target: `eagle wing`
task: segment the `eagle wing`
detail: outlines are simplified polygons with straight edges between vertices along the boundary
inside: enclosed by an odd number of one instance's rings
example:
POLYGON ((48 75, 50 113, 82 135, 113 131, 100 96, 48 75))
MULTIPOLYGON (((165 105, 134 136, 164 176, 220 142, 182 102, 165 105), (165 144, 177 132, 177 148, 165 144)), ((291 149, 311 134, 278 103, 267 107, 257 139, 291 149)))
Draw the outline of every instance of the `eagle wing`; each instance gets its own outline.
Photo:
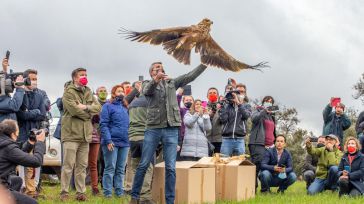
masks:
POLYGON ((150 30, 152 31, 140 32, 130 31, 123 28, 119 29, 121 35, 122 34, 126 35, 126 39, 130 39, 132 41, 142 42, 145 43, 149 43, 153 45, 159 45, 169 41, 178 39, 182 37, 185 32, 190 28, 188 27, 173 27, 175 28, 160 29, 150 30))
POLYGON ((195 53, 199 52, 200 54, 202 64, 223 68, 221 69, 237 72, 244 69, 251 69, 260 70, 260 68, 268 67, 266 62, 262 62, 258 64, 253 66, 249 65, 237 60, 230 55, 215 42, 211 35, 209 35, 202 41, 197 43, 195 49, 195 53))

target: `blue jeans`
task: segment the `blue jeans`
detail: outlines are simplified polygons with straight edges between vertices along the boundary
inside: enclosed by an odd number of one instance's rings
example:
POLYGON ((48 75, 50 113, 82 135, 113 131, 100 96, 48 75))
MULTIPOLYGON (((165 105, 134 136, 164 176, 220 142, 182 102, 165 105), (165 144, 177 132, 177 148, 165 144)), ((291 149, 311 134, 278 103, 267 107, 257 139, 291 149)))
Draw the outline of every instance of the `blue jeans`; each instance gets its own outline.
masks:
POLYGON ((123 187, 125 173, 125 169, 126 163, 129 147, 114 147, 114 151, 109 151, 107 147, 107 145, 102 145, 102 149, 104 158, 105 167, 103 177, 102 176, 103 192, 105 197, 111 197, 112 195, 112 188, 114 187, 115 192, 116 196, 120 197, 124 194, 123 187))
POLYGON ((176 175, 175 168, 177 152, 178 138, 178 127, 168 127, 166 128, 150 129, 146 129, 145 133, 141 160, 137 168, 132 189, 131 197, 135 199, 139 199, 141 190, 143 183, 145 174, 152 160, 159 143, 162 142, 163 146, 163 155, 165 162, 165 196, 166 204, 173 204, 175 197, 175 189, 176 175))
POLYGON ((279 187, 279 190, 283 191, 285 190, 296 181, 297 178, 294 172, 287 173, 287 177, 284 179, 282 179, 278 177, 278 172, 277 174, 273 174, 268 170, 263 170, 259 175, 259 179, 261 182, 261 190, 262 192, 269 191, 270 189, 270 187, 279 187))
POLYGON ((325 179, 315 178, 315 179, 312 184, 308 187, 308 193, 309 195, 313 195, 321 192, 325 190, 325 189, 336 190, 337 188, 337 184, 338 178, 337 174, 338 170, 338 166, 331 166, 329 169, 327 179, 325 179))
POLYGON ((221 147, 220 152, 222 154, 225 156, 230 156, 234 154, 232 153, 236 153, 233 155, 238 155, 245 154, 245 143, 243 138, 235 138, 229 139, 223 138, 221 147))

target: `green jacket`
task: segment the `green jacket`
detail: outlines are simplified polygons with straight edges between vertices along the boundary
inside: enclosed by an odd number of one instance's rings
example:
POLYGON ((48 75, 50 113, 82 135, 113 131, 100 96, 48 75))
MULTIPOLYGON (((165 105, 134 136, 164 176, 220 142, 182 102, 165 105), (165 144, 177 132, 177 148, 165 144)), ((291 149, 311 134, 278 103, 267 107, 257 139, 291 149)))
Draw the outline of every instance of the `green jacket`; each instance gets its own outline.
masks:
POLYGON ((128 132, 129 136, 129 141, 137 141, 144 140, 144 134, 146 126, 147 105, 147 102, 145 96, 140 96, 140 97, 133 100, 131 104, 130 103, 128 107, 129 111, 129 128, 128 132))
POLYGON ((101 111, 101 106, 97 100, 93 95, 92 90, 88 87, 76 87, 72 82, 64 92, 62 99, 64 109, 64 113, 62 117, 62 125, 61 134, 62 142, 91 142, 92 136, 92 132, 93 128, 91 122, 92 116, 97 114, 101 111), (87 110, 82 110, 77 107, 78 102, 82 104, 87 105, 87 110))
POLYGON ((332 166, 338 166, 342 157, 343 153, 338 149, 334 147, 333 151, 329 151, 325 148, 327 147, 316 148, 311 146, 306 146, 307 151, 310 155, 318 157, 318 161, 316 171, 316 177, 322 179, 326 179, 328 175, 328 169, 332 166))
POLYGON ((200 64, 200 65, 190 72, 173 79, 162 81, 158 83, 153 80, 149 81, 143 81, 143 87, 142 94, 146 96, 148 102, 147 113, 147 129, 156 128, 165 128, 169 126, 173 127, 177 127, 181 126, 181 120, 179 107, 177 101, 176 93, 176 89, 177 89, 186 85, 194 80, 206 69, 205 65, 200 64))

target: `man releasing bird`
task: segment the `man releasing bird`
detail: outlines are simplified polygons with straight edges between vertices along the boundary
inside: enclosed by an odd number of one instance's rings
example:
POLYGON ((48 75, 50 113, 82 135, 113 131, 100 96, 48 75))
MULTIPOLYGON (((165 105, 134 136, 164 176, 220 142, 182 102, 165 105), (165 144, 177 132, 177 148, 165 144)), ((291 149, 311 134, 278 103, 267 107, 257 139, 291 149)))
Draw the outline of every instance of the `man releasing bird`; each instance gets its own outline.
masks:
POLYGON ((141 32, 129 31, 125 29, 121 29, 121 34, 125 34, 127 39, 131 39, 133 41, 148 43, 155 45, 162 45, 166 51, 181 63, 186 64, 190 64, 190 55, 191 51, 195 46, 195 52, 200 54, 202 64, 223 68, 222 69, 236 72, 245 69, 251 69, 260 70, 260 68, 268 67, 265 62, 252 66, 239 61, 234 58, 222 49, 213 39, 210 34, 210 26, 214 23, 210 20, 206 18, 196 25, 192 25, 188 27, 178 27, 163 29, 158 29, 145 32, 141 32))

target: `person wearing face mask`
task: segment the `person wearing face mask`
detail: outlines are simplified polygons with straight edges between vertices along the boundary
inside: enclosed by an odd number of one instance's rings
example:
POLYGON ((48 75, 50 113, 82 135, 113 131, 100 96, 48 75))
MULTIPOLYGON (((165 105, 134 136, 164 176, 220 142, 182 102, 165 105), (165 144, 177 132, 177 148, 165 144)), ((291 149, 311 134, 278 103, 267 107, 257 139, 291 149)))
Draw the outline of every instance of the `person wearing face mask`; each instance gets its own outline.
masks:
POLYGON ((337 136, 331 134, 325 136, 325 147, 317 148, 312 146, 311 140, 309 137, 306 141, 306 147, 307 153, 313 156, 317 156, 318 160, 316 172, 316 177, 307 190, 308 195, 314 195, 321 192, 325 190, 330 190, 335 191, 337 187, 337 183, 338 179, 337 175, 338 171, 338 165, 343 154, 337 147, 337 136))
MULTIPOLYGON (((182 118, 184 118, 185 115, 191 107, 194 101, 194 100, 193 96, 189 95, 183 95, 183 88, 179 88, 178 90, 177 88, 177 102, 179 106, 181 119, 182 118)), ((178 143, 177 152, 178 150, 177 157, 177 161, 179 161, 183 159, 180 157, 181 149, 183 143, 185 132, 185 125, 183 120, 181 122, 181 127, 179 128, 178 143)))
POLYGON ((188 112, 184 115, 184 122, 186 127, 185 131, 185 135, 181 151, 181 157, 185 160, 192 161, 196 161, 203 157, 208 157, 208 142, 206 136, 206 131, 211 129, 211 122, 209 116, 208 109, 201 106, 202 100, 196 99, 188 112))
POLYGON ((339 103, 334 107, 332 107, 331 101, 325 108, 323 112, 324 125, 323 130, 323 135, 333 134, 337 136, 341 144, 343 144, 343 140, 344 132, 347 129, 351 126, 351 122, 347 115, 344 112, 345 108, 345 104, 339 103), (333 112, 333 108, 335 109, 333 112))
MULTIPOLYGON (((317 156, 313 156, 309 154, 307 154, 305 160, 302 171, 303 178, 306 183, 306 189, 308 189, 308 188, 314 180, 315 178, 315 173, 317 168, 318 158, 317 156)), ((318 137, 317 141, 316 148, 320 148, 325 146, 325 136, 322 135, 318 137)))
POLYGON ((339 196, 345 195, 356 196, 360 196, 364 194, 364 183, 362 182, 364 177, 364 156, 360 153, 361 146, 358 140, 354 137, 348 137, 345 143, 344 148, 345 153, 341 159, 338 170, 338 175, 339 179, 338 183, 339 187, 339 196))
POLYGON ((244 138, 247 133, 247 121, 251 115, 252 110, 250 104, 245 104, 239 100, 238 94, 232 92, 233 100, 227 99, 226 102, 221 108, 219 112, 221 124, 223 125, 222 134, 222 143, 220 151, 223 156, 228 156, 245 154, 245 143, 244 138))
POLYGON ((61 201, 66 202, 69 198, 69 187, 73 171, 74 171, 76 188, 76 200, 81 201, 86 201, 86 185, 85 187, 86 169, 88 165, 89 144, 92 140, 92 117, 100 112, 101 106, 98 101, 93 95, 92 90, 87 85, 88 81, 87 76, 87 70, 84 68, 77 68, 71 73, 72 81, 65 89, 62 99, 64 109, 64 113, 62 117, 61 132, 61 139, 63 147, 63 164, 61 174, 61 192, 60 197, 61 201))
MULTIPOLYGON (((28 140, 32 129, 38 129, 42 128, 42 123, 47 120, 46 113, 47 111, 45 103, 46 100, 44 96, 39 90, 37 92, 37 87, 38 71, 31 69, 27 69, 23 74, 23 78, 28 78, 32 84, 25 86, 25 93, 22 104, 17 114, 17 118, 19 126, 19 133, 18 142, 24 142, 28 140)), ((23 179, 23 187, 26 194, 36 199, 39 195, 39 191, 37 191, 37 186, 39 182, 40 174, 40 168, 28 168, 20 167, 19 169, 20 175, 23 179)))
POLYGON ((112 88, 110 101, 104 104, 100 116, 101 143, 105 164, 103 179, 103 191, 104 197, 109 198, 112 196, 113 188, 114 186, 114 191, 117 197, 120 197, 124 195, 124 188, 123 188, 125 172, 125 167, 130 144, 129 143, 128 135, 129 119, 128 111, 124 97, 124 90, 121 85, 117 85, 112 88))
POLYGON ((25 195, 19 192, 21 187, 22 180, 16 174, 16 167, 20 165, 33 168, 41 166, 43 162, 43 156, 46 149, 44 141, 45 139, 45 133, 43 129, 38 136, 37 134, 36 141, 28 140, 23 143, 16 142, 18 137, 19 132, 19 128, 15 120, 7 119, 0 123, 0 184, 4 185, 9 191, 14 198, 17 204, 34 204, 38 202, 32 198, 25 195), (33 150, 33 155, 28 153, 33 150))
MULTIPOLYGON (((274 100, 272 96, 265 96, 262 101, 261 106, 257 106, 255 110, 252 114, 251 120, 252 122, 252 127, 249 139, 249 145, 248 145, 251 157, 252 162, 256 165, 256 177, 259 173, 261 164, 265 153, 266 148, 268 149, 274 146, 274 141, 276 136, 275 125, 276 127, 274 113, 266 109, 274 104, 274 100)), ((258 181, 256 178, 256 189, 258 186, 258 181)))
POLYGON ((212 87, 208 89, 207 94, 208 104, 207 106, 210 114, 210 118, 212 126, 211 130, 207 130, 207 137, 209 141, 213 145, 214 149, 213 152, 210 149, 209 153, 211 157, 213 153, 221 153, 220 152, 222 140, 222 129, 223 125, 221 124, 219 111, 221 108, 221 104, 219 98, 219 92, 217 88, 213 87, 212 87))
POLYGON ((238 97, 241 103, 249 103, 249 99, 247 95, 246 85, 245 85, 241 83, 240 83, 236 85, 236 90, 238 90, 240 94, 239 93, 238 97))
MULTIPOLYGON (((100 118, 99 114, 95 114, 92 118, 91 122, 93 127, 92 134, 92 139, 89 146, 88 165, 90 173, 91 183, 92 194, 94 195, 98 195, 99 194, 98 185, 98 161, 100 145, 100 118)), ((98 102, 102 105, 106 103, 107 95, 108 94, 105 86, 101 86, 96 89, 96 95, 98 102)))

